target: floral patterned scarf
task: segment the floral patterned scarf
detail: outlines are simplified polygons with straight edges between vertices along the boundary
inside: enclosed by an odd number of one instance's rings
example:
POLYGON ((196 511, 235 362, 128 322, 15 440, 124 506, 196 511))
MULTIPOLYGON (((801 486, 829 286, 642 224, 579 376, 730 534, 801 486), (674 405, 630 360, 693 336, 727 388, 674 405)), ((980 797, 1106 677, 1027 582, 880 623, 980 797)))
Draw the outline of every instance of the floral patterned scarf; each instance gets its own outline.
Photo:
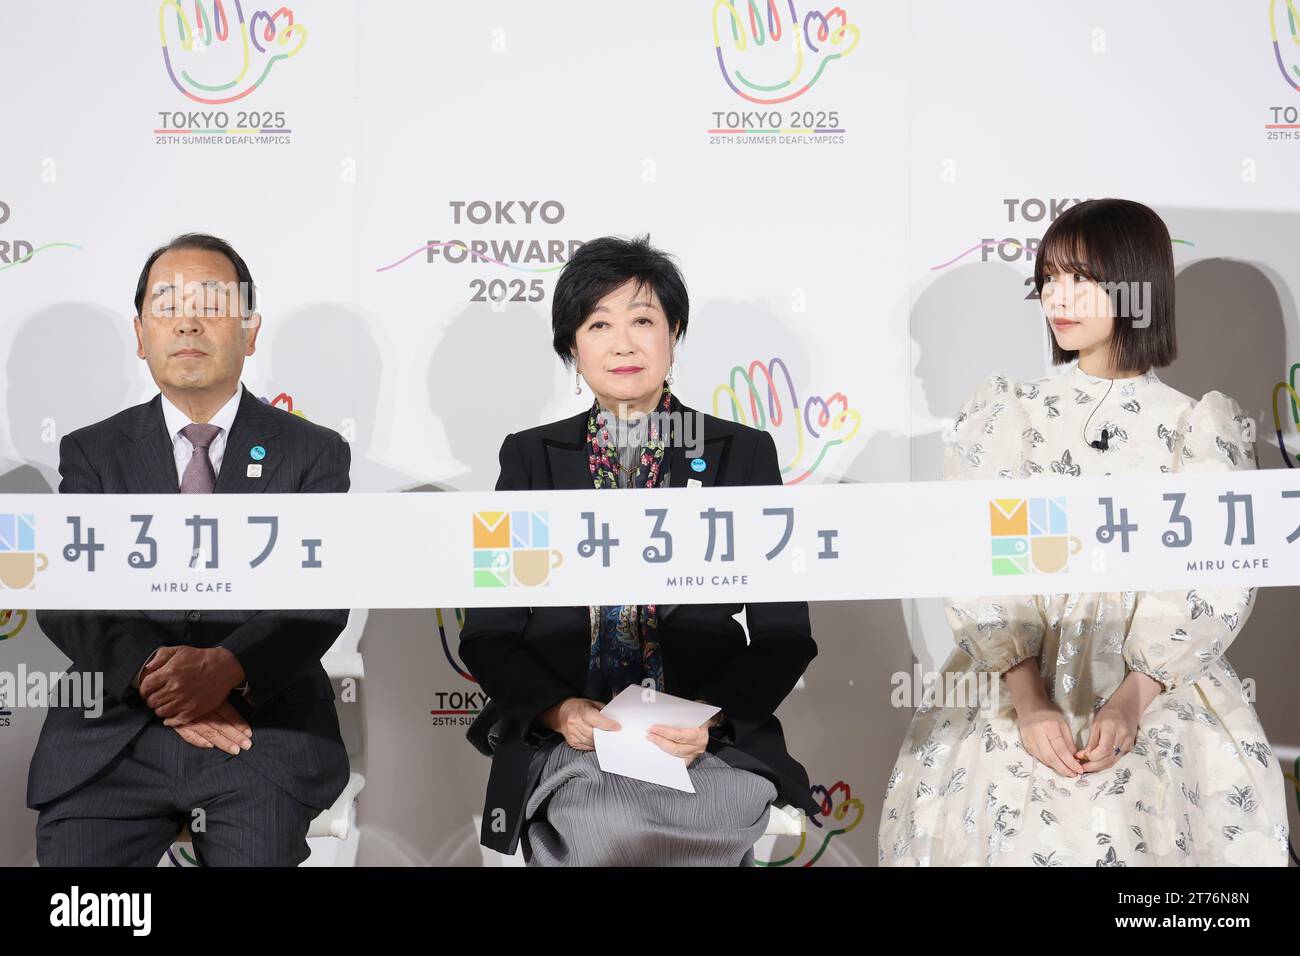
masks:
MULTIPOLYGON (((590 610, 591 632, 587 695, 593 699, 608 701, 628 685, 652 681, 655 690, 664 691, 663 670, 659 644, 656 605, 591 606, 590 610)), ((634 474, 624 474, 617 444, 610 434, 607 413, 596 400, 588 416, 587 436, 589 469, 595 489, 616 489, 621 487, 646 488, 661 487, 668 480, 664 471, 667 436, 660 434, 658 416, 653 417, 634 474)), ((666 387, 657 411, 666 414, 670 409, 671 393, 666 387)))

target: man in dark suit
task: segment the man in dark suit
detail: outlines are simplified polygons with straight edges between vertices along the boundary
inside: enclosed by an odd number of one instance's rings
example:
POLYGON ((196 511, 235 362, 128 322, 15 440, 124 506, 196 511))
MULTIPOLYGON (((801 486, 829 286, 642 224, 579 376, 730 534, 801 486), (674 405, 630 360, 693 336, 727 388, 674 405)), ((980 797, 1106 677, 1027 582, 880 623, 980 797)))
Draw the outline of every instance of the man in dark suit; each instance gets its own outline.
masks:
MULTIPOLYGON (((39 811, 36 852, 41 865, 156 865, 183 826, 188 826, 199 861, 207 865, 298 865, 309 855, 305 836, 313 817, 332 804, 347 783, 349 768, 333 702, 333 688, 319 660, 347 624, 347 609, 286 611, 38 611, 39 626, 72 661, 70 672, 102 674, 102 715, 51 706, 29 769, 27 803, 39 811)), ((140 275, 135 298, 138 349, 161 392, 151 400, 62 437, 59 493, 251 493, 347 492, 350 450, 338 433, 264 404, 240 385, 244 359, 254 353, 260 323, 252 278, 245 261, 223 239, 189 233, 154 251, 140 275)))

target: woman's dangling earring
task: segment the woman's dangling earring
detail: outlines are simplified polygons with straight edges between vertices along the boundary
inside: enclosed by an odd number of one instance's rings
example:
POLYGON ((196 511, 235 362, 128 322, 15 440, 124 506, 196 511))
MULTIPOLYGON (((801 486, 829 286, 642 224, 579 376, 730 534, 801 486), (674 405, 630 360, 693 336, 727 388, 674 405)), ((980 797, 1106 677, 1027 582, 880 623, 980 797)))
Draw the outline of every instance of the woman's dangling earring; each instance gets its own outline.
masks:
POLYGON ((667 385, 671 386, 673 382, 675 364, 674 360, 670 359, 670 368, 668 371, 665 381, 667 385))
POLYGON ((575 367, 575 382, 574 395, 581 395, 581 378, 580 371, 575 367))

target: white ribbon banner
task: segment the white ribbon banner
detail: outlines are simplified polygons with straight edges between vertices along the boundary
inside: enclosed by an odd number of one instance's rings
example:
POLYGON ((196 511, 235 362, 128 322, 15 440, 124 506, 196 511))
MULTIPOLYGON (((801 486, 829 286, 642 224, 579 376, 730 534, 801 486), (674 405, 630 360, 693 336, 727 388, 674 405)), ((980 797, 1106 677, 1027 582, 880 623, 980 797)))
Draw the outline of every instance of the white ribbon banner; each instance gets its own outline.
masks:
POLYGON ((545 606, 632 603, 695 603, 993 595, 1300 584, 1300 471, 1271 470, 1148 476, 771 487, 404 494, 290 495, 0 495, 0 605, 13 608, 132 609, 545 606))

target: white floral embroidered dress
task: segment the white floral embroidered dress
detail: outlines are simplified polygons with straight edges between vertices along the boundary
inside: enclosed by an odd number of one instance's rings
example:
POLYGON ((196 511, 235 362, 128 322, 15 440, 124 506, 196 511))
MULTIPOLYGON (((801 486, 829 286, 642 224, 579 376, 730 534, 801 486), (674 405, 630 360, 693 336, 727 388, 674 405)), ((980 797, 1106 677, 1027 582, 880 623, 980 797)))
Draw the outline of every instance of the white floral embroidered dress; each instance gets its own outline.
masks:
MULTIPOLYGON (((1018 661, 1035 654, 1050 694, 1074 730, 1074 750, 1088 743, 1092 717, 1131 669, 1152 675, 1167 686, 1140 718, 1135 748, 1106 770, 1064 778, 1023 751, 1005 684, 996 707, 924 705, 915 714, 888 785, 877 838, 881 865, 1287 865, 1287 822, 1283 774, 1237 675, 1223 654, 1248 622, 1257 589, 1228 587, 1173 591, 1049 594, 1031 596, 945 599, 945 610, 958 646, 942 670, 981 676, 990 683, 1018 661)), ((1119 474, 1254 468, 1253 426, 1231 398, 1213 391, 1197 402, 1161 382, 1156 373, 1112 380, 1095 378, 1072 365, 1059 374, 1016 385, 994 375, 978 388, 945 436, 945 479, 1119 474), (1105 426, 1110 437, 1108 451, 1091 448, 1105 426)))

